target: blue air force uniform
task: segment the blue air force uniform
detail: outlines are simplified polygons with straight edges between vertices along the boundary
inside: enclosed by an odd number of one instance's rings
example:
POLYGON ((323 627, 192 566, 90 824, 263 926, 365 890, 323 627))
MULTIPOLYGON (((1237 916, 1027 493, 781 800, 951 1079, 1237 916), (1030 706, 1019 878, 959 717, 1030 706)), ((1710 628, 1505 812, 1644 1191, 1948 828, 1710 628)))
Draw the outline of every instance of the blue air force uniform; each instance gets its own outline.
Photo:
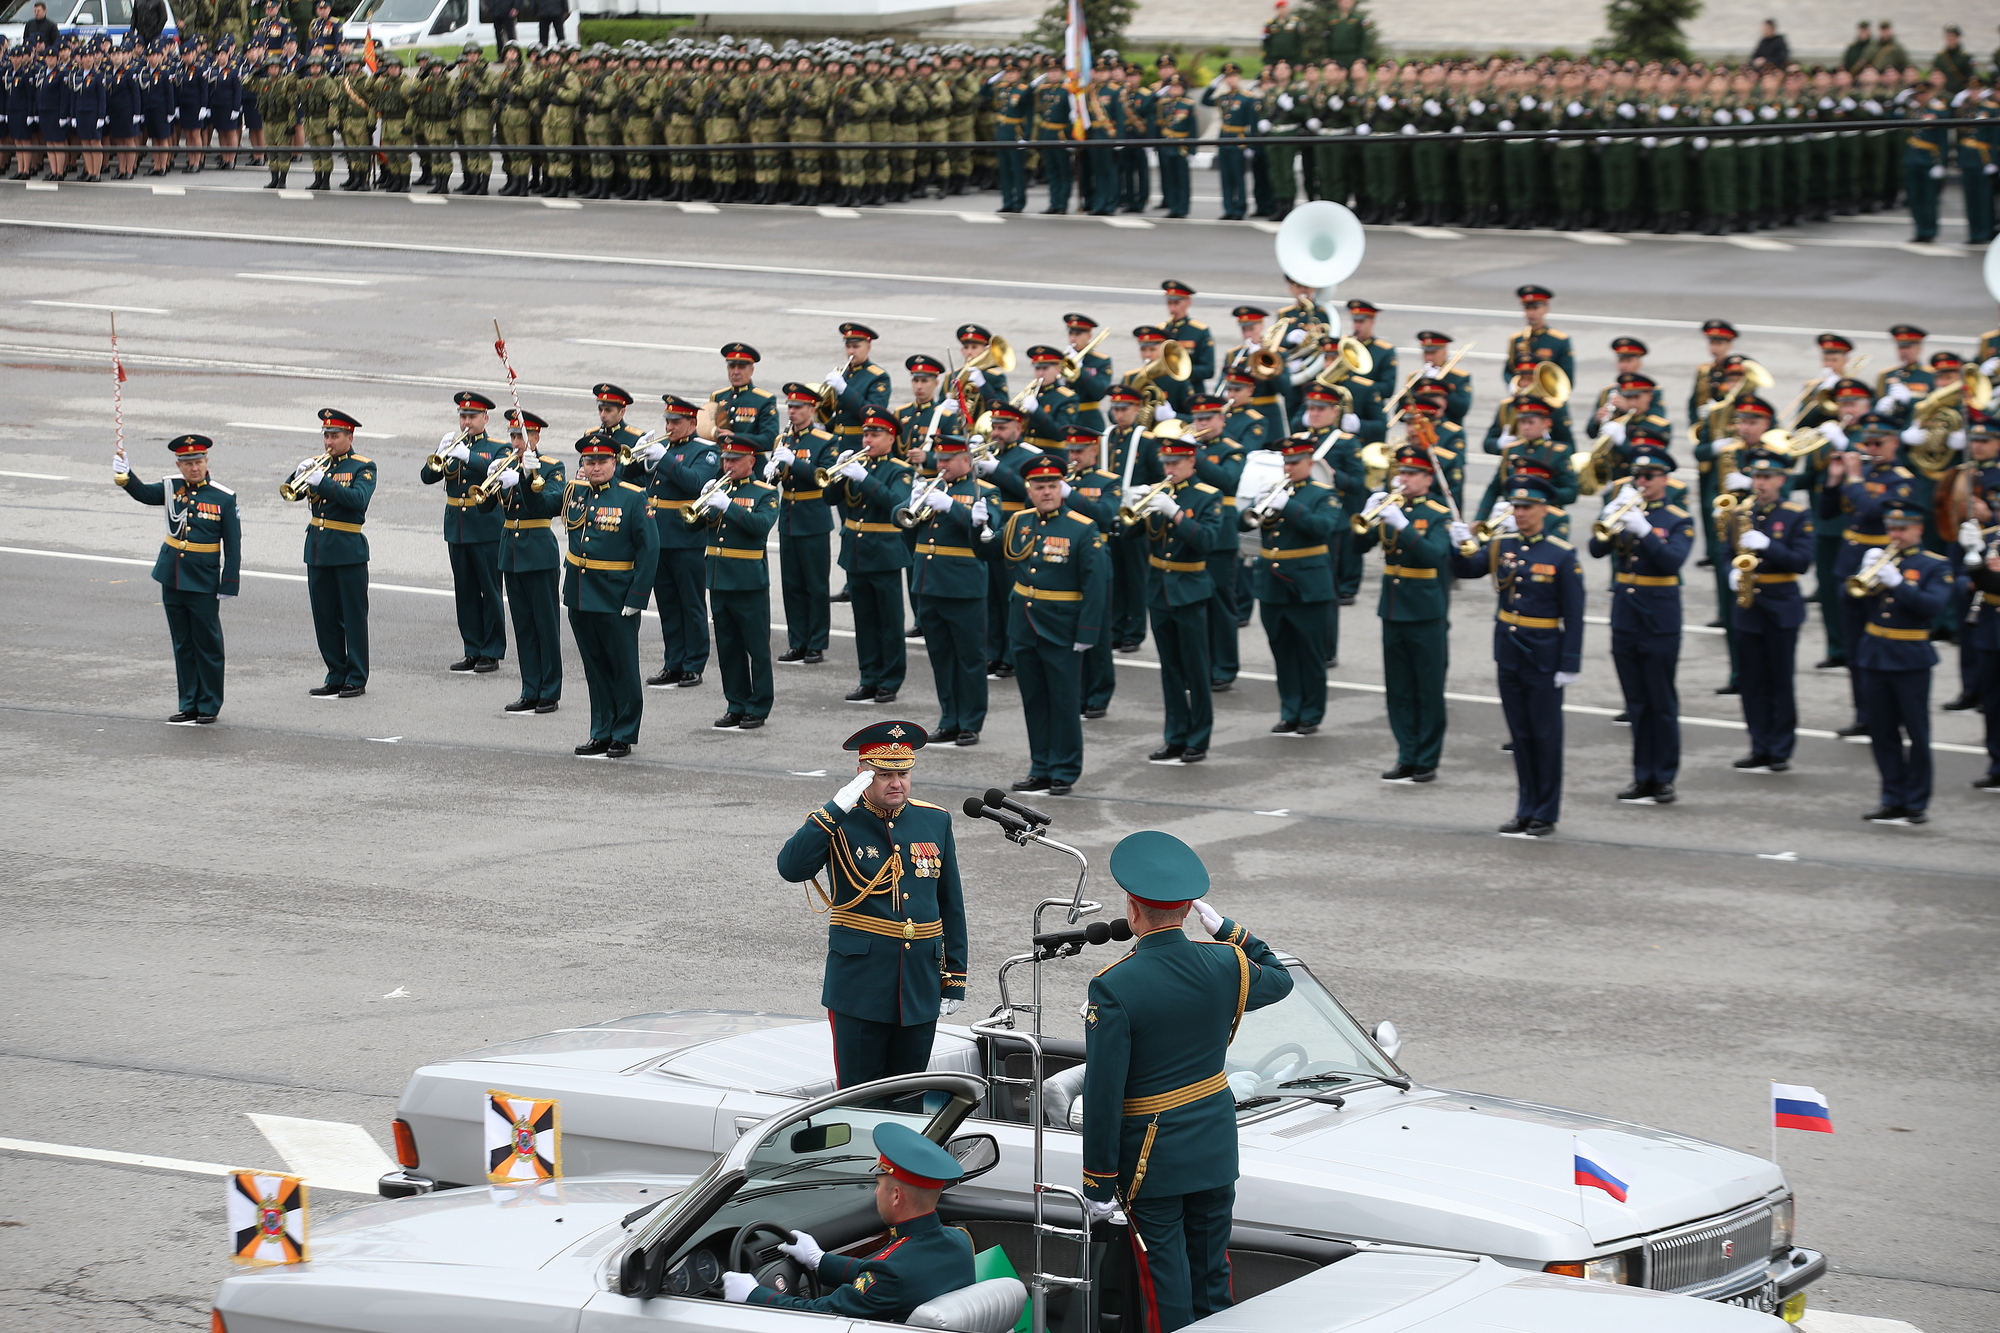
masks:
MULTIPOLYGON (((1822 485, 1818 517, 1826 522, 1845 520, 1841 548, 1832 571, 1837 586, 1858 571, 1869 551, 1888 544, 1884 515, 1891 509, 1913 502, 1918 484, 1912 472, 1890 460, 1868 459, 1857 477, 1853 464, 1861 460, 1862 455, 1850 455, 1849 466, 1841 485, 1822 485)), ((1851 598, 1841 597, 1844 658, 1852 669, 1867 616, 1866 608, 1851 598)), ((1875 436, 1893 432, 1895 427, 1884 418, 1871 414, 1858 423, 1858 433, 1875 436)), ((1867 721, 1858 675, 1849 670, 1855 705, 1855 728, 1866 730, 1867 721)))
MULTIPOLYGON (((566 489, 563 463, 538 454, 534 470, 520 471, 509 453, 497 462, 503 473, 514 470, 519 479, 501 488, 487 506, 501 521, 498 562, 514 630, 516 655, 521 677, 521 697, 508 711, 553 712, 561 697, 560 570, 564 563, 550 521, 563 514, 566 489)), ((540 417, 528 413, 528 428, 539 431, 545 427, 540 417)))
MULTIPOLYGON (((1641 800, 1666 796, 1679 771, 1680 753, 1676 675, 1682 636, 1681 570, 1694 546, 1694 523, 1687 511, 1663 498, 1643 510, 1650 528, 1642 537, 1622 528, 1608 543, 1593 536, 1589 545, 1592 556, 1614 558, 1614 592, 1611 605, 1612 656, 1624 696, 1632 733, 1634 785, 1639 789, 1620 799, 1641 800)), ((1634 459, 1634 468, 1674 468, 1671 458, 1660 452, 1642 452, 1634 459)))
MULTIPOLYGON (((509 451, 506 442, 491 437, 483 427, 477 434, 466 433, 447 444, 420 468, 420 481, 427 486, 445 484, 443 530, 453 579, 456 614, 465 660, 453 670, 489 670, 506 652, 505 621, 501 596, 500 546, 504 529, 502 517, 472 492, 485 480, 496 459, 509 451), (465 460, 453 456, 460 444, 468 450, 465 460)), ((466 390, 453 398, 460 412, 491 412, 496 404, 483 396, 466 390)))
MULTIPOLYGON (((966 991, 967 931, 951 816, 945 808, 912 798, 896 810, 876 806, 863 794, 844 809, 837 797, 814 810, 777 856, 778 873, 789 883, 813 882, 824 871, 829 886, 821 892, 828 915, 828 948, 821 1000, 830 1017, 838 1087, 928 1069, 934 1028, 946 1001, 955 1010, 966 991)), ((926 743, 924 728, 907 721, 882 721, 861 730, 844 744, 872 768, 898 772, 914 767, 914 753, 926 743)))
MULTIPOLYGON (((568 544, 562 597, 586 676, 592 714, 590 739, 577 752, 585 757, 610 754, 621 758, 637 740, 643 708, 643 685, 639 674, 638 633, 640 614, 651 591, 649 575, 658 562, 658 532, 651 519, 646 489, 618 478, 614 470, 612 479, 598 486, 578 478, 564 492, 563 514, 568 544)), ((617 455, 618 445, 609 432, 597 431, 583 437, 576 446, 580 456, 617 455)))
MULTIPOLYGON (((168 530, 152 571, 169 627, 177 677, 178 711, 170 720, 180 724, 213 722, 223 703, 225 659, 218 598, 239 595, 241 529, 236 493, 209 478, 196 485, 179 476, 165 476, 156 484, 119 472, 114 481, 139 503, 164 507, 168 530)), ((213 442, 201 435, 183 435, 168 444, 176 458, 206 456, 213 442)))
POLYGON ((310 512, 303 553, 318 648, 328 671, 319 692, 325 694, 364 690, 369 672, 368 607, 368 544, 364 531, 366 512, 378 480, 375 462, 352 452, 352 432, 360 425, 351 415, 329 407, 318 412, 323 428, 350 432, 342 454, 326 463, 319 480, 304 488, 310 512))
MULTIPOLYGON (((637 459, 626 472, 626 480, 645 483, 647 501, 657 530, 658 558, 649 575, 656 608, 662 624, 663 662, 661 671, 646 682, 659 688, 698 684, 709 657, 706 582, 705 536, 701 524, 689 525, 683 516, 705 486, 720 474, 717 444, 692 434, 678 441, 663 441, 665 451, 652 464, 637 459)), ((699 410, 694 404, 672 395, 664 395, 668 418, 692 420, 699 410)))
MULTIPOLYGON (((1085 1011, 1086 1072, 1083 1093, 1082 1183, 1084 1196, 1095 1202, 1121 1201, 1142 1247, 1133 1246, 1152 1308, 1143 1326, 1167 1333, 1232 1304, 1227 1249, 1239 1165, 1234 1096, 1224 1074, 1227 1052, 1243 1013, 1283 1000, 1292 990, 1293 978, 1267 945, 1225 917, 1214 940, 1196 940, 1177 925, 1143 934, 1128 953, 1092 978, 1085 1011)), ((1209 876, 1194 851, 1167 833, 1149 830, 1128 835, 1111 852, 1111 873, 1128 893, 1153 907, 1171 907, 1205 895, 1209 876)))
MULTIPOLYGON (((1749 762, 1738 765, 1748 770, 1788 763, 1794 749, 1797 718, 1794 676, 1797 639, 1806 617, 1807 604, 1799 586, 1800 576, 1813 568, 1815 552, 1813 523, 1806 499, 1797 497, 1778 501, 1746 501, 1745 513, 1763 545, 1753 553, 1759 563, 1748 573, 1732 570, 1740 589, 1741 579, 1752 580, 1752 601, 1732 609, 1738 648, 1738 675, 1740 696, 1750 742, 1749 762)), ((1786 460, 1761 450, 1746 457, 1741 464, 1746 472, 1787 471, 1786 460)), ((1745 547, 1756 543, 1745 532, 1745 547)))
MULTIPOLYGON (((1869 817, 1878 821, 1924 816, 1933 788, 1929 711, 1930 684, 1938 656, 1930 641, 1931 626, 1950 598, 1954 577, 1952 563, 1936 552, 1903 547, 1891 561, 1901 580, 1860 598, 1848 598, 1849 608, 1862 623, 1852 658, 1857 694, 1881 782, 1879 808, 1869 817)), ((1883 516, 1889 521, 1923 522, 1928 512, 1913 503, 1890 507, 1883 516)))
MULTIPOLYGON (((1017 789, 1031 791, 1072 784, 1080 778, 1083 759, 1081 657, 1102 635, 1109 586, 1108 567, 1101 534, 1094 517, 1060 505, 1046 516, 1031 507, 1010 516, 999 540, 1009 576, 1008 632, 1029 738, 1031 764, 1027 782, 1016 784, 1017 789)), ((1066 469, 1053 458, 1043 457, 1026 468, 1025 478, 1062 480, 1066 469)))

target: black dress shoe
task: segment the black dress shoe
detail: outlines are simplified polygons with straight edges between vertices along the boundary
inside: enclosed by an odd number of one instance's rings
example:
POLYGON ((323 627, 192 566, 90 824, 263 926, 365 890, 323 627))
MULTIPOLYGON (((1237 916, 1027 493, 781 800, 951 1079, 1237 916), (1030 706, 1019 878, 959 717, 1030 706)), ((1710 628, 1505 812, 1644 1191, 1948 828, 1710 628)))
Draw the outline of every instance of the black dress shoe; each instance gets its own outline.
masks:
POLYGON ((341 691, 342 686, 328 684, 310 689, 307 693, 314 697, 330 697, 338 695, 341 691))
POLYGON ((1657 805, 1673 804, 1677 797, 1673 783, 1655 783, 1652 793, 1653 803, 1657 805))
POLYGON ((738 724, 738 730, 754 730, 764 726, 766 719, 761 717, 753 717, 745 716, 738 724))
POLYGON ((962 747, 969 747, 979 743, 979 733, 975 731, 961 730, 952 744, 962 747))
POLYGON ((674 688, 680 689, 695 688, 702 684, 703 678, 700 672, 680 672, 677 680, 674 684, 674 688))
POLYGON ((1402 783, 1409 782, 1418 770, 1414 765, 1400 762, 1391 769, 1380 774, 1380 780, 1391 783, 1402 783))
POLYGON ((1050 779, 1047 789, 1047 794, 1051 796, 1070 796, 1073 791, 1073 784, 1063 781, 1050 779))
POLYGON ((350 699, 360 697, 365 694, 365 685, 356 685, 343 688, 339 690, 337 697, 341 699, 350 699))
POLYGON ((1051 785, 1051 779, 1046 776, 1031 776, 1011 783, 1011 791, 1027 793, 1042 792, 1049 790, 1051 785))
POLYGON ((196 724, 201 725, 214 725, 218 720, 217 715, 211 714, 205 715, 197 715, 195 719, 196 724))
POLYGON ((1652 804, 1656 784, 1649 781, 1635 781, 1619 792, 1616 798, 1619 802, 1638 804, 1652 804))
POLYGON ((534 707, 534 712, 538 715, 542 715, 556 712, 559 708, 559 701, 546 699, 537 701, 534 707))
POLYGON ((537 707, 539 701, 526 697, 521 697, 503 707, 503 712, 513 714, 533 712, 537 707))
POLYGON ((1436 777, 1436 768, 1416 768, 1409 779, 1414 783, 1423 784, 1434 781, 1436 777))
POLYGON ((1766 771, 1770 773, 1783 773, 1789 771, 1791 766, 1787 759, 1768 758, 1766 762, 1766 771))
POLYGON ((1902 824, 1907 822, 1908 814, 1903 808, 1885 805, 1867 813, 1862 817, 1868 822, 1880 824, 1902 824))
POLYGON ((818 665, 823 663, 825 659, 824 652, 819 650, 808 650, 802 659, 802 665, 818 665))
POLYGON ((829 600, 832 603, 847 603, 851 602, 851 595, 850 591, 846 589, 842 589, 841 591, 830 595, 829 600))
POLYGON ((711 725, 711 729, 720 730, 737 729, 743 721, 743 715, 733 712, 728 712, 714 721, 711 725))
POLYGON ((923 632, 921 628, 917 626, 913 626, 905 631, 903 637, 907 640, 919 639, 923 637, 923 632))
POLYGON ((960 733, 958 728, 938 728, 927 731, 927 743, 934 745, 954 742, 960 733))
POLYGON ((1837 729, 1836 736, 1843 739, 1858 738, 1867 738, 1868 734, 1867 728, 1859 723, 1857 723, 1837 729))
POLYGON ((646 686, 654 688, 669 688, 675 685, 680 679, 683 673, 677 670, 669 670, 664 668, 659 672, 646 678, 646 686))
POLYGON ((1715 689, 1714 694, 1718 696, 1733 696, 1741 694, 1738 686, 1732 683, 1715 689))
POLYGON ((1501 744, 1499 748, 1502 753, 1507 753, 1511 754, 1514 750, 1514 742, 1510 740, 1501 744))
POLYGON ((1534 838, 1550 836, 1555 831, 1556 825, 1550 821, 1532 820, 1526 821, 1519 836, 1534 838))
POLYGON ((1844 659, 1829 657, 1822 659, 1815 664, 1815 670, 1845 669, 1846 665, 1844 659))
POLYGON ((1614 725, 1630 725, 1630 716, 1629 711, 1621 711, 1615 715, 1611 720, 1614 725))
POLYGON ((1356 605, 1356 596, 1352 595, 1338 596, 1338 604, 1343 607, 1356 605))
POLYGON ((1218 693, 1229 692, 1233 686, 1233 682, 1228 680, 1221 680, 1217 681, 1211 681, 1211 693, 1218 693))
POLYGON ((169 725, 195 725, 198 715, 192 710, 183 710, 175 713, 166 720, 169 725))
POLYGON ((878 689, 874 702, 878 704, 886 704, 895 702, 897 698, 897 691, 878 689))
POLYGON ((807 655, 804 649, 792 649, 777 656, 776 661, 780 663, 798 663, 803 661, 807 655))
POLYGON ((1180 758, 1180 762, 1185 765, 1201 762, 1206 758, 1207 753, 1206 749, 1197 749, 1189 748, 1184 750, 1180 758))
POLYGON ((988 679, 1006 679, 1015 677, 1015 668, 1010 664, 1003 662, 997 662, 989 665, 988 679))
POLYGON ((1969 785, 1978 790, 1996 793, 2000 793, 2000 773, 1990 773, 1972 781, 1969 785))
POLYGON ((1753 754, 1733 762, 1732 767, 1741 772, 1765 773, 1770 772, 1767 759, 1763 755, 1753 754))
POLYGON ((1087 707, 1081 710, 1081 717, 1086 720, 1098 720, 1104 718, 1107 714, 1108 710, 1102 707, 1094 708, 1087 707))
POLYGON ((475 658, 468 656, 460 659, 450 664, 448 670, 453 672, 462 673, 470 672, 474 670, 476 662, 475 658))
POLYGON ((1530 822, 1527 818, 1516 816, 1497 828, 1496 832, 1504 836, 1522 836, 1525 829, 1530 822))
POLYGON ((860 685, 843 696, 844 700, 848 702, 872 704, 876 701, 879 692, 876 687, 860 685))
POLYGON ((1147 755, 1147 762, 1154 764, 1179 764, 1186 751, 1186 747, 1182 745, 1175 745, 1169 744, 1147 755))
POLYGON ((1318 724, 1302 724, 1297 725, 1292 734, 1298 737, 1304 737, 1316 734, 1320 728, 1318 724))
POLYGON ((610 748, 611 742, 607 739, 593 738, 583 744, 575 747, 574 753, 581 757, 595 757, 602 756, 610 748))
POLYGON ((632 750, 631 744, 619 741, 614 741, 609 744, 605 752, 606 759, 624 759, 630 757, 632 750))
POLYGON ((1969 692, 1964 692, 1954 699, 1941 706, 1944 711, 1951 711, 1955 712, 1972 710, 1978 706, 1979 700, 1977 696, 1969 692))
POLYGON ((475 660, 472 670, 479 674, 488 674, 498 671, 498 662, 495 658, 483 657, 475 660))

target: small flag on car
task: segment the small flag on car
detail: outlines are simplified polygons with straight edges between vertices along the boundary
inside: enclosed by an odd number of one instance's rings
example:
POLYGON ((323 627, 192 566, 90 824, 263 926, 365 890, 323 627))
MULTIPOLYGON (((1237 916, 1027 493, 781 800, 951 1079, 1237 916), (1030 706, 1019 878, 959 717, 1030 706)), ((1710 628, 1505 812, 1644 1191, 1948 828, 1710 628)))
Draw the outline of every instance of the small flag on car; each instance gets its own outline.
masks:
POLYGON ((484 1121, 488 1184, 533 1183, 561 1176, 559 1102, 488 1089, 484 1121))
POLYGON ((1833 1130, 1827 1100, 1815 1089, 1809 1086, 1780 1084, 1774 1081, 1771 1085, 1774 1127, 1832 1134, 1833 1130))
POLYGON ((1618 1202, 1627 1202, 1628 1185, 1600 1163, 1601 1154, 1594 1153, 1579 1139, 1573 1139, 1574 1157, 1574 1182, 1577 1186, 1600 1189, 1618 1202))
POLYGON ((232 1261, 244 1266, 266 1266, 298 1263, 307 1261, 308 1203, 306 1182, 302 1177, 276 1173, 243 1171, 230 1173, 227 1182, 227 1221, 232 1235, 232 1261))

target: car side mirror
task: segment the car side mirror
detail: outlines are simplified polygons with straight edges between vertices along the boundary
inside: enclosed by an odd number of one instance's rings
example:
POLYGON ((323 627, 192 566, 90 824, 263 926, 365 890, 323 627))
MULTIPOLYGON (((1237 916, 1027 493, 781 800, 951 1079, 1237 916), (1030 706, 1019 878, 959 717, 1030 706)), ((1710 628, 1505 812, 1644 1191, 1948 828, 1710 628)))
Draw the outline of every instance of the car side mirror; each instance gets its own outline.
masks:
POLYGON ((1397 1059, 1401 1048, 1401 1039, 1398 1030, 1393 1022, 1385 1019, 1379 1022, 1372 1031, 1371 1036, 1378 1047, 1392 1060, 1397 1059))
POLYGON ((852 1132, 851 1126, 844 1121, 818 1126, 809 1126, 796 1131, 791 1137, 789 1145, 791 1153, 802 1155, 817 1153, 844 1146, 851 1142, 852 1132))
POLYGON ((953 1185, 961 1185, 989 1172, 997 1166, 1000 1159, 1000 1151, 995 1137, 987 1132, 956 1136, 943 1145, 961 1165, 965 1174, 953 1185))
POLYGON ((620 1294, 635 1299, 647 1299, 658 1295, 663 1286, 666 1252, 664 1246, 655 1245, 628 1252, 621 1261, 619 1287, 620 1294))

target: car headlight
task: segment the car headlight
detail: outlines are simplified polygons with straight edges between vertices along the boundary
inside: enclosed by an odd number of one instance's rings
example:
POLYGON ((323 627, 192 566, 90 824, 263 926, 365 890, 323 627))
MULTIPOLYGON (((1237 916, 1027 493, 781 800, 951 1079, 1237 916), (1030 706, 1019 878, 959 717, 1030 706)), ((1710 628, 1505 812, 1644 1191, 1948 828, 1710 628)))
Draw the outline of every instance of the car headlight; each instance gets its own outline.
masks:
POLYGON ((1545 1272, 1584 1280, 1616 1285, 1631 1285, 1635 1282, 1632 1252, 1628 1251, 1589 1260, 1551 1263, 1545 1265, 1545 1272))
POLYGON ((1796 1205, 1794 1196, 1787 1195, 1784 1199, 1774 1205, 1772 1211, 1772 1255, 1781 1256, 1791 1249, 1795 1232, 1796 1205))

